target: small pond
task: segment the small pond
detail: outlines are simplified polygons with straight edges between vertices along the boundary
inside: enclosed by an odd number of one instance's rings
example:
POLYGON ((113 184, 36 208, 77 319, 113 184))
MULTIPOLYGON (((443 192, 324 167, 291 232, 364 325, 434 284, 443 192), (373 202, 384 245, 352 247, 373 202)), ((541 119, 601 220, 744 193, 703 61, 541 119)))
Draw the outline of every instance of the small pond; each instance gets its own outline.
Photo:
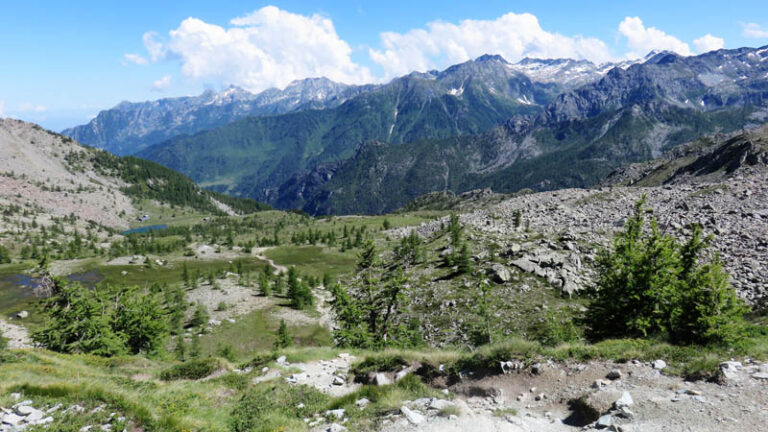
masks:
POLYGON ((123 232, 123 235, 136 234, 141 233, 145 233, 151 230, 157 231, 158 230, 162 230, 167 228, 167 224, 159 224, 157 225, 153 225, 135 228, 128 230, 123 232))

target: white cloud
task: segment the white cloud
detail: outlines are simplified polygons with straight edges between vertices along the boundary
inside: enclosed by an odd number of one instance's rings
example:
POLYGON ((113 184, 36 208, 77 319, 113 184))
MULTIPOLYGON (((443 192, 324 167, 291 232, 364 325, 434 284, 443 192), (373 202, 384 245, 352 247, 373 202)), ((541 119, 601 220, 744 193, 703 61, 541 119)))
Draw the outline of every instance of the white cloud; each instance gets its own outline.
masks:
POLYGON ((18 110, 18 111, 23 112, 43 112, 47 111, 47 107, 43 105, 35 105, 31 103, 27 102, 20 104, 18 110))
MULTIPOLYGON (((598 63, 616 60, 607 44, 597 38, 578 35, 564 35, 543 29, 535 15, 508 13, 492 20, 465 20, 455 23, 436 21, 403 33, 389 32, 380 33, 380 46, 368 48, 369 59, 383 70, 380 76, 374 78, 368 68, 353 61, 351 46, 337 34, 333 22, 327 17, 317 14, 306 16, 267 6, 241 17, 233 19, 225 26, 214 25, 193 17, 187 18, 165 36, 152 31, 142 35, 147 55, 125 54, 125 60, 138 64, 143 62, 178 61, 183 75, 194 80, 224 85, 237 85, 256 93, 269 87, 283 88, 293 80, 323 76, 335 81, 356 84, 383 80, 412 72, 443 68, 486 54, 499 54, 513 63, 525 57, 586 59, 598 63)), ((639 58, 654 50, 671 50, 683 55, 691 55, 692 51, 687 43, 658 29, 645 26, 639 17, 626 17, 618 26, 619 33, 626 38, 626 58, 639 58)), ((692 42, 698 52, 724 47, 724 39, 708 34, 692 42)), ((171 84, 169 75, 166 82, 158 80, 153 87, 159 90, 171 84)))
POLYGON ((141 55, 129 53, 124 55, 124 60, 131 63, 139 65, 145 65, 149 63, 149 61, 141 55))
POLYGON ((155 32, 150 31, 145 33, 142 38, 144 43, 145 47, 150 55, 151 60, 156 62, 164 58, 166 54, 166 51, 162 43, 159 39, 159 35, 155 32))
POLYGON ((382 49, 370 49, 369 53, 372 60, 383 68, 388 77, 400 75, 416 70, 423 71, 435 68, 441 68, 477 57, 484 54, 499 54, 509 61, 517 61, 525 57, 552 58, 568 57, 578 59, 588 59, 599 63, 611 60, 612 57, 605 43, 595 38, 579 36, 571 37, 543 30, 534 14, 525 13, 521 14, 509 13, 494 20, 464 20, 457 24, 438 21, 427 24, 426 29, 414 29, 404 33, 385 32, 380 35, 382 49))
POLYGON ((628 48, 631 50, 626 54, 627 58, 638 58, 647 55, 650 51, 657 50, 669 50, 685 56, 691 55, 691 51, 688 45, 675 37, 653 27, 645 27, 642 21, 639 17, 626 17, 619 25, 619 32, 626 37, 628 48))
POLYGON ((167 89, 170 85, 172 80, 172 76, 170 75, 166 75, 161 78, 153 82, 151 90, 156 91, 163 91, 167 89))
POLYGON ((694 46, 699 53, 703 53, 721 49, 724 47, 725 43, 723 38, 716 37, 710 34, 707 34, 693 41, 694 46))
POLYGON ((768 38, 768 28, 763 27, 756 23, 747 23, 742 25, 742 35, 749 38, 768 38))
POLYGON ((144 43, 153 61, 164 59, 178 59, 184 75, 195 79, 217 81, 223 84, 235 84, 252 91, 260 91, 270 87, 284 87, 292 81, 298 79, 323 76, 336 81, 350 83, 361 83, 373 81, 369 70, 351 61, 351 47, 338 36, 331 20, 319 15, 305 16, 284 11, 272 6, 267 6, 248 15, 231 20, 231 27, 223 27, 207 23, 197 18, 189 18, 183 21, 177 29, 170 31, 168 41, 164 43, 160 41, 158 35, 151 32, 144 35, 144 43))

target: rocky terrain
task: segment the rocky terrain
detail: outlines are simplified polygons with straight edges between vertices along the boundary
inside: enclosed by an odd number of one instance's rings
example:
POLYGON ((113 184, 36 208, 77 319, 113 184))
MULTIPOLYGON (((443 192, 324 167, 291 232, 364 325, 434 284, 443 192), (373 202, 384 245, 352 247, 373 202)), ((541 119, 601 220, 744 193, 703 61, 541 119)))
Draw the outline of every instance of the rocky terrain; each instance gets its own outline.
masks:
MULTIPOLYGON (((475 231, 480 239, 496 241, 500 246, 508 268, 543 278, 568 296, 591 283, 589 266, 600 248, 608 245, 614 232, 619 231, 636 202, 644 196, 663 230, 681 238, 689 234, 691 224, 698 223, 713 237, 713 244, 741 297, 752 304, 765 305, 768 301, 768 193, 764 187, 768 182, 765 145, 766 129, 763 128, 709 144, 705 149, 698 147, 698 156, 690 157, 689 151, 678 157, 673 154, 649 163, 626 168, 612 175, 613 183, 643 184, 644 180, 653 177, 657 186, 605 186, 593 189, 570 189, 514 196, 496 205, 462 214, 461 221, 475 231), (515 215, 521 212, 523 223, 515 227, 515 215), (668 177, 660 179, 659 172, 666 172, 668 177)), ((419 226, 415 231, 428 238, 440 230, 442 220, 419 226)), ((408 229, 393 230, 395 236, 407 235, 408 229)))
MULTIPOLYGON (((52 217, 67 217, 73 214, 83 222, 88 221, 115 228, 127 228, 129 220, 137 213, 131 201, 120 189, 127 184, 120 179, 95 172, 92 166, 86 167, 80 172, 75 172, 65 158, 72 152, 81 151, 82 147, 69 138, 50 133, 35 125, 12 119, 0 119, 0 203, 3 207, 18 206, 34 216, 39 224, 48 225, 52 217)), ((21 220, 31 221, 33 217, 23 215, 21 220)), ((0 222, 0 231, 4 231, 3 226, 4 222, 0 222)))

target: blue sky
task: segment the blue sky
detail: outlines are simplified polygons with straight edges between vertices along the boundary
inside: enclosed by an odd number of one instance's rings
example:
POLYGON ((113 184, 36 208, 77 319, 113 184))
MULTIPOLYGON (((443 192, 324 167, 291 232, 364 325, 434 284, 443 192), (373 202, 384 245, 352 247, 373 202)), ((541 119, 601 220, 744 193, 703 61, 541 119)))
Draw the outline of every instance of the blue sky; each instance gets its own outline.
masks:
POLYGON ((12 116, 39 123, 54 130, 87 122, 91 116, 124 100, 137 101, 201 93, 206 88, 220 89, 232 83, 256 92, 271 86, 281 87, 294 79, 323 75, 339 81, 354 83, 383 81, 410 71, 444 67, 486 53, 500 53, 513 62, 525 56, 586 58, 598 62, 644 55, 649 49, 671 49, 684 54, 695 54, 712 48, 768 45, 768 7, 764 1, 575 1, 345 1, 146 1, 138 0, 127 2, 82 1, 67 2, 26 0, 0 2, 0 116, 12 116))

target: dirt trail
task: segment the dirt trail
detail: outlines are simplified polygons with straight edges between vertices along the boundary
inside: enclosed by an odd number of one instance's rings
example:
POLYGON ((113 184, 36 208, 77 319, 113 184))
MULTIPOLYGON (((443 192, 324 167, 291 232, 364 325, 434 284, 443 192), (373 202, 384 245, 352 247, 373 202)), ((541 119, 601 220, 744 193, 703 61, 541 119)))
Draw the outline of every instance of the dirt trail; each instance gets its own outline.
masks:
POLYGON ((362 386, 346 379, 351 365, 356 358, 348 354, 341 354, 337 357, 330 360, 324 360, 302 363, 279 363, 278 365, 283 368, 299 369, 302 372, 290 374, 285 379, 288 383, 299 385, 303 384, 312 386, 325 393, 335 397, 339 397, 352 393, 362 386))
POLYGON ((458 431, 467 430, 552 432, 612 430, 652 432, 673 431, 717 432, 732 431, 754 432, 763 431, 768 420, 768 364, 726 362, 725 384, 718 384, 701 381, 689 382, 677 377, 666 375, 646 363, 632 362, 621 364, 606 362, 594 362, 585 364, 543 364, 512 372, 507 375, 499 374, 474 378, 470 375, 446 389, 456 396, 454 402, 461 413, 455 417, 441 417, 425 408, 413 407, 425 418, 417 424, 402 416, 397 416, 383 426, 382 431, 458 431), (574 414, 571 401, 588 395, 587 402, 610 426, 598 425, 595 418, 588 421, 574 414), (622 411, 615 407, 627 396, 629 403, 622 411), (614 371, 619 371, 620 377, 607 378, 614 371))
POLYGON ((27 330, 25 326, 10 323, 0 318, 0 331, 5 338, 8 339, 8 348, 30 348, 33 346, 27 330))
POLYGON ((252 254, 257 258, 261 260, 266 261, 269 265, 275 269, 274 274, 286 273, 288 272, 288 268, 284 266, 276 264, 273 260, 262 254, 268 250, 273 248, 271 247, 262 247, 253 249, 252 254))

